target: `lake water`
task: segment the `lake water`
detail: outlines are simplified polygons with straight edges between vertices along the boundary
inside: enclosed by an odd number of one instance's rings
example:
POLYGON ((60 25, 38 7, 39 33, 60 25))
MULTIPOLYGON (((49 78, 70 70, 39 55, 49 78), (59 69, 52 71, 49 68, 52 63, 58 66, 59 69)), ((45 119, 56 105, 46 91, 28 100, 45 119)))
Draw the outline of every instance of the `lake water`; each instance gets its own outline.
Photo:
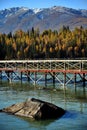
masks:
POLYGON ((77 85, 77 88, 75 92, 73 84, 70 85, 70 87, 68 87, 66 91, 58 89, 56 91, 55 87, 54 89, 49 89, 52 87, 47 87, 47 89, 43 89, 42 87, 37 87, 39 86, 34 87, 33 85, 29 85, 29 83, 25 83, 27 82, 21 84, 20 82, 15 82, 11 83, 11 84, 5 81, 1 81, 0 84, 0 109, 1 109, 8 106, 13 104, 16 103, 24 101, 29 98, 37 98, 46 101, 50 102, 62 108, 68 111, 59 119, 54 120, 36 121, 32 119, 30 119, 19 117, 5 113, 0 113, 0 130, 87 130, 87 87, 86 85, 84 90, 82 86, 83 85, 77 85))

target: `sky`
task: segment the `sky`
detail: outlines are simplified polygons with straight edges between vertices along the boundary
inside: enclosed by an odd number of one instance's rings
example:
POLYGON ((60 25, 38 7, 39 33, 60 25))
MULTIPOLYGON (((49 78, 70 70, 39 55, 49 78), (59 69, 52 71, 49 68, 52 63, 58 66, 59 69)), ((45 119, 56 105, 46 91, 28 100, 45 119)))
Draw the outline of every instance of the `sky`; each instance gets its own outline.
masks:
POLYGON ((48 8, 54 6, 60 6, 72 8, 77 9, 87 9, 87 0, 0 0, 0 10, 5 9, 11 8, 14 7, 21 7, 36 8, 48 8))

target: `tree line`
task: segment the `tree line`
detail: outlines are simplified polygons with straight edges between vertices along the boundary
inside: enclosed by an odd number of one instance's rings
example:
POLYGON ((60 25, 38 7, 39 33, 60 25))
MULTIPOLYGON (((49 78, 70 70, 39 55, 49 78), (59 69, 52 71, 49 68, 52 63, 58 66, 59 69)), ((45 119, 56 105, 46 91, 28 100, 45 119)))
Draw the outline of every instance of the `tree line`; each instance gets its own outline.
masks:
POLYGON ((41 34, 39 30, 40 29, 34 29, 32 26, 32 29, 25 32, 22 30, 18 30, 12 34, 11 32, 7 34, 4 34, 0 33, 0 60, 10 59, 8 60, 15 59, 39 59, 56 58, 80 58, 87 57, 87 29, 85 29, 81 26, 82 27, 77 27, 72 30, 70 30, 68 26, 63 26, 59 31, 55 30, 54 31, 50 29, 48 30, 44 30, 41 34))

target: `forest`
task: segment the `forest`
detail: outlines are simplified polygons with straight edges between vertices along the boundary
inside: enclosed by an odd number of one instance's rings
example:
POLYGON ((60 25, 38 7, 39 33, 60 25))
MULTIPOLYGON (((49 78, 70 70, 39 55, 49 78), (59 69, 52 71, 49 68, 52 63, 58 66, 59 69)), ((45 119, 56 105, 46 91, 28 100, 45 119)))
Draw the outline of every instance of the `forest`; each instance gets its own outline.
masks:
POLYGON ((83 28, 82 26, 74 28, 73 30, 70 30, 68 26, 64 26, 58 30, 54 30, 48 29, 50 30, 44 30, 41 34, 39 30, 40 29, 34 29, 34 27, 32 27, 32 29, 25 32, 24 31, 20 29, 13 33, 9 32, 8 34, 4 34, 0 33, 0 60, 9 60, 16 59, 20 60, 29 59, 49 59, 58 58, 56 59, 63 58, 65 59, 70 58, 86 58, 87 56, 87 29, 83 28))

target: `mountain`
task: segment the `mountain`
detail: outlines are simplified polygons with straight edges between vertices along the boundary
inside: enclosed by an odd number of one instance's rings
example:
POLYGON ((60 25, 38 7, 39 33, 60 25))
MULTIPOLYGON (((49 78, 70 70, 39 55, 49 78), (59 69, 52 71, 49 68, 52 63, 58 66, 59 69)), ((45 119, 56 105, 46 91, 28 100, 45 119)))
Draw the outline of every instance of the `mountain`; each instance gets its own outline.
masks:
POLYGON ((78 26, 82 26, 81 25, 85 28, 87 28, 87 10, 82 10, 80 9, 78 10, 70 8, 63 7, 57 6, 56 6, 49 8, 35 9, 31 9, 24 7, 19 8, 19 7, 12 8, 3 10, 0 10, 0 32, 3 33, 15 32, 16 30, 21 29, 25 31, 26 31, 32 28, 32 27, 37 28, 42 32, 44 30, 49 29, 56 30, 60 29, 63 25, 68 26, 72 29, 78 26))

